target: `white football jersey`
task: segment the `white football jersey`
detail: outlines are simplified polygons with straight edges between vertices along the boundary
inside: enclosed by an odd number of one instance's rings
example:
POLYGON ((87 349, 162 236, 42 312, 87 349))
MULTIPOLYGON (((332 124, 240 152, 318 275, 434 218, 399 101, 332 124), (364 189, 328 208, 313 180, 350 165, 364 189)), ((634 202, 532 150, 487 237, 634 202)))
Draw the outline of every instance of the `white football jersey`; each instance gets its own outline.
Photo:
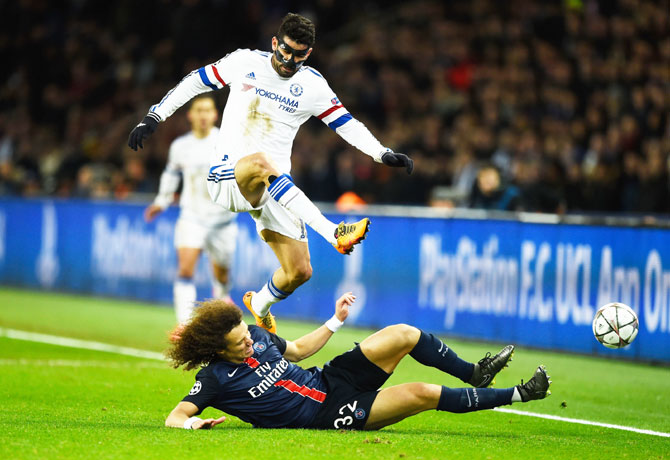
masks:
POLYGON ((163 208, 169 205, 178 186, 180 175, 182 182, 182 190, 180 199, 181 217, 207 225, 219 225, 235 219, 235 214, 216 204, 211 200, 207 188, 207 178, 211 153, 214 149, 219 133, 218 128, 213 128, 206 138, 198 138, 191 132, 176 138, 170 146, 167 164, 161 178, 158 196, 154 202, 163 208))
POLYGON ((299 127, 312 116, 316 116, 350 143, 378 161, 385 149, 363 124, 354 119, 339 100, 321 74, 309 66, 304 66, 290 78, 281 77, 273 68, 271 62, 272 53, 255 50, 239 49, 216 62, 201 68, 188 75, 157 104, 149 110, 163 121, 178 108, 196 95, 206 91, 230 87, 230 94, 222 116, 221 127, 215 153, 211 160, 212 165, 221 164, 224 158, 233 163, 245 156, 262 151, 272 158, 282 173, 290 173, 291 165, 290 159, 292 144, 299 127))

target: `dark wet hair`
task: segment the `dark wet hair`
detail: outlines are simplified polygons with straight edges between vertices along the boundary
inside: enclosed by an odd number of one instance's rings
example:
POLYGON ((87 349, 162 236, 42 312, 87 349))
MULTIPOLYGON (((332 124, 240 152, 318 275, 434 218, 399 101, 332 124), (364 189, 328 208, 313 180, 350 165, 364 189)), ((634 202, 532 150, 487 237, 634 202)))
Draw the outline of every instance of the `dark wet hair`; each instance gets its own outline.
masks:
POLYGON ((307 45, 308 47, 312 47, 315 41, 315 26, 313 22, 304 16, 292 13, 288 13, 282 20, 277 33, 277 37, 281 39, 285 36, 300 44, 307 45))

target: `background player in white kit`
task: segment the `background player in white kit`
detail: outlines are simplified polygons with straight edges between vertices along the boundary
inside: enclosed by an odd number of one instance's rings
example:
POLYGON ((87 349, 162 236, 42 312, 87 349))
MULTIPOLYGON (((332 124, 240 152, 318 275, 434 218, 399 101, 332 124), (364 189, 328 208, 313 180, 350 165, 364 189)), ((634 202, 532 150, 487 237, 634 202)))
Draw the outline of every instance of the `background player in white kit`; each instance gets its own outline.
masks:
POLYGON ((213 294, 215 298, 228 298, 230 288, 229 269, 235 250, 237 233, 236 214, 213 202, 209 196, 206 179, 210 155, 213 150, 219 131, 214 125, 218 117, 215 101, 210 95, 201 95, 192 101, 187 114, 191 127, 190 132, 174 140, 170 147, 168 161, 160 180, 159 191, 153 203, 145 209, 145 221, 151 221, 174 201, 174 194, 177 190, 181 179, 183 185, 180 200, 180 215, 175 228, 175 243, 178 259, 178 276, 174 284, 174 305, 178 323, 183 325, 189 320, 193 312, 196 299, 196 287, 193 279, 200 255, 204 249, 210 259, 213 272, 213 294))
POLYGON ((312 271, 304 223, 310 226, 342 253, 346 254, 365 237, 369 224, 368 218, 354 224, 337 225, 325 218, 317 208, 292 181, 290 156, 292 144, 299 127, 312 116, 316 116, 347 141, 378 162, 412 171, 413 163, 410 158, 384 147, 363 125, 349 114, 321 74, 312 68, 303 65, 311 53, 315 38, 314 24, 307 18, 289 13, 284 18, 272 43, 273 53, 240 49, 211 64, 190 73, 157 104, 151 107, 147 115, 130 134, 129 146, 136 150, 161 122, 197 94, 230 86, 230 93, 222 118, 221 129, 208 178, 208 187, 212 199, 232 211, 249 212, 256 222, 258 231, 275 253, 281 266, 257 293, 246 293, 244 303, 254 315, 258 324, 273 332, 275 328, 274 320, 269 311, 271 305, 285 298, 311 277, 312 271))

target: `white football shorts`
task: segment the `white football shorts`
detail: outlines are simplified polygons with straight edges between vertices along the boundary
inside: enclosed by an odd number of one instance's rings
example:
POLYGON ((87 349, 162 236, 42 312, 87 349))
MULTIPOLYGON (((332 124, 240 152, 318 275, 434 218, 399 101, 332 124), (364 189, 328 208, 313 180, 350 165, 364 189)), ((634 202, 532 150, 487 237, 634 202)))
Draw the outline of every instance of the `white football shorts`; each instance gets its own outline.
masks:
POLYGON ((221 225, 209 225, 197 222, 190 219, 180 218, 176 221, 175 232, 175 248, 197 248, 202 250, 209 256, 210 260, 218 265, 226 267, 230 266, 233 260, 235 253, 238 230, 237 225, 235 221, 221 225))
POLYGON ((307 234, 304 222, 295 216, 270 197, 266 191, 259 207, 254 207, 244 198, 234 177, 234 165, 230 163, 225 164, 211 169, 208 178, 207 185, 210 196, 214 202, 233 212, 248 212, 256 223, 256 229, 262 239, 261 231, 267 229, 301 242, 307 242, 307 234))

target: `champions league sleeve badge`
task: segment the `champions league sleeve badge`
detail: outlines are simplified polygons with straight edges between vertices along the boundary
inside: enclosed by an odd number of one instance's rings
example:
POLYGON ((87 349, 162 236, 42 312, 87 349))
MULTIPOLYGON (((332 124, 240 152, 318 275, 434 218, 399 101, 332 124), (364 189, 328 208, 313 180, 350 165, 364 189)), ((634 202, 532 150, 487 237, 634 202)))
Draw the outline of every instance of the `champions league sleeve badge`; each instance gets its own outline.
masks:
POLYGON ((189 393, 189 395, 195 395, 199 393, 202 387, 202 385, 200 381, 196 381, 189 393))

